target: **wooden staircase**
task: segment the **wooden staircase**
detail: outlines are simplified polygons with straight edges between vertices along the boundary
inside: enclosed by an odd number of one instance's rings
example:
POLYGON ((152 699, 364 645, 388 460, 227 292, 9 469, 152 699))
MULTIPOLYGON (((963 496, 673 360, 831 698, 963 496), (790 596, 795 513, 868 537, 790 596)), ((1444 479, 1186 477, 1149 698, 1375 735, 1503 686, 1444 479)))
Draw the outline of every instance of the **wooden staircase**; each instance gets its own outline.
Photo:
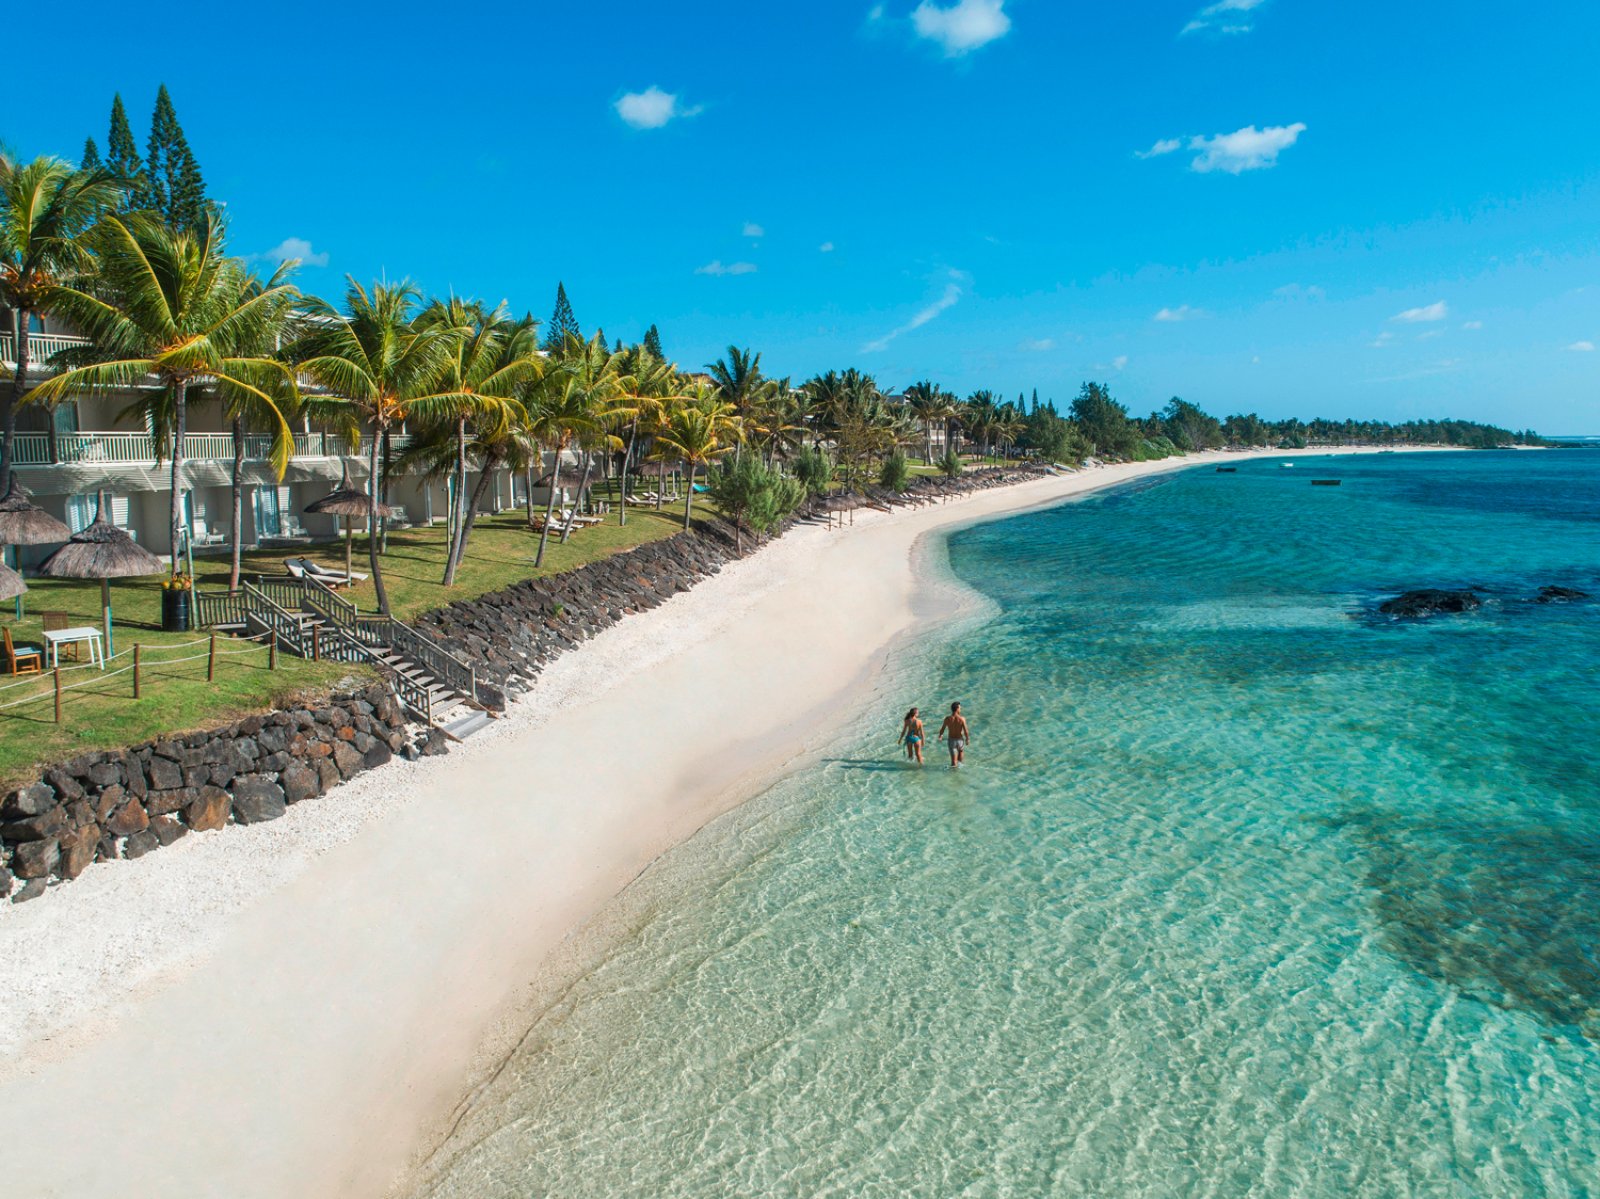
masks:
POLYGON ((474 669, 418 630, 391 617, 359 613, 355 605, 314 578, 262 576, 255 584, 243 584, 237 592, 196 593, 196 620, 202 626, 252 635, 275 634, 280 650, 314 660, 364 662, 377 668, 391 683, 399 700, 416 718, 458 740, 485 728, 494 718, 478 699, 474 669))

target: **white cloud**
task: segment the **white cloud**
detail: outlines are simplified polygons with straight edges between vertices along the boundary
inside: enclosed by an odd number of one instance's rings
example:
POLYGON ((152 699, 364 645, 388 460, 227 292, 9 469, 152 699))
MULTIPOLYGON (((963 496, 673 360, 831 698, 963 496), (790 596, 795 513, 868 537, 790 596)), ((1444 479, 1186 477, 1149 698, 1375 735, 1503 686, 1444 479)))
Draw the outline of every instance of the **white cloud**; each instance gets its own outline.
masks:
POLYGON ((1307 127, 1302 121, 1291 125, 1261 128, 1247 126, 1232 133, 1192 137, 1187 147, 1198 155, 1191 163, 1191 169, 1200 173, 1220 171, 1237 175, 1249 170, 1270 168, 1276 165, 1279 154, 1294 145, 1307 127))
POLYGON ((1462 328, 1466 330, 1481 330, 1484 326, 1484 322, 1480 320, 1472 320, 1464 323, 1462 328))
POLYGON ((624 122, 634 129, 658 129, 677 118, 697 116, 703 109, 698 106, 690 108, 682 106, 678 95, 666 92, 654 85, 644 91, 624 93, 614 104, 615 110, 624 122))
POLYGON ((1047 352, 1055 348, 1056 342, 1052 338, 1024 339, 1019 346, 1023 351, 1037 353, 1047 352))
POLYGON ((1225 34, 1238 34, 1250 32, 1253 27, 1252 11, 1264 4, 1267 0, 1218 0, 1200 11, 1180 32, 1186 34, 1207 31, 1225 34))
POLYGON ((1187 303, 1176 308, 1164 307, 1157 312, 1152 319, 1159 322, 1181 322, 1194 319, 1198 319, 1208 315, 1204 310, 1191 307, 1187 303))
POLYGON ((312 243, 308 240, 296 237, 288 237, 277 246, 261 254, 248 256, 252 258, 278 264, 290 259, 296 259, 303 265, 315 267, 326 267, 330 259, 327 252, 318 253, 313 251, 312 243))
POLYGON ((1129 359, 1128 355, 1120 355, 1113 359, 1112 365, 1116 370, 1121 371, 1128 365, 1129 359))
POLYGON ((1396 322, 1407 323, 1420 323, 1441 321, 1449 316, 1448 304, 1442 300, 1431 305, 1409 309, 1395 315, 1391 320, 1396 322))
POLYGON ((951 271, 942 295, 919 311, 907 322, 885 335, 866 344, 862 350, 864 354, 884 351, 894 340, 927 324, 957 303, 962 297, 968 278, 964 272, 951 271))
POLYGON ((1389 345, 1394 339, 1394 334, 1390 331, 1385 331, 1378 334, 1375 340, 1369 344, 1373 348, 1383 348, 1389 345))
POLYGON ((1319 285, 1309 285, 1303 286, 1297 283, 1292 283, 1276 289, 1273 294, 1281 298, 1294 299, 1323 300, 1326 296, 1326 291, 1319 285))
POLYGON ((1443 335, 1444 329, 1434 328, 1418 334, 1416 340, 1421 341, 1431 340, 1443 335))
POLYGON ((819 247, 819 252, 824 253, 833 253, 836 247, 832 241, 823 242, 819 247))
POLYGON ((939 43, 947 57, 958 57, 971 52, 1007 34, 1011 27, 1011 20, 1003 11, 1005 0, 960 0, 947 7, 928 0, 922 0, 910 16, 915 30, 919 36, 939 43))
POLYGON ((1570 351, 1587 353, 1596 351, 1596 346, 1594 342, 1587 340, 1581 340, 1571 344, 1566 348, 1570 351))
POLYGON ((1176 138, 1157 140, 1148 150, 1135 152, 1135 158, 1146 159, 1161 156, 1175 152, 1182 148, 1182 139, 1176 138))
POLYGON ((758 269, 756 264, 742 261, 725 264, 719 260, 714 260, 709 263, 696 269, 695 274, 714 276, 735 276, 755 273, 758 269))
POLYGON ((765 229, 760 225, 753 222, 746 222, 743 226, 742 233, 744 237, 758 239, 765 236, 765 229))

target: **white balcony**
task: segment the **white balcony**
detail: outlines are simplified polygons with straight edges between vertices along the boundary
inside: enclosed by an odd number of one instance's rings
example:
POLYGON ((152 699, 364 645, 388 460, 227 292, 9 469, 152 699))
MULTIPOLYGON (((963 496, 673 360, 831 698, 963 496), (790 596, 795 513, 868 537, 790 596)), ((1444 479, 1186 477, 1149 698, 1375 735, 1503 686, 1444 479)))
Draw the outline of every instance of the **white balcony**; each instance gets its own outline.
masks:
MULTIPOLYGON (((17 467, 69 465, 116 464, 151 466, 158 461, 154 439, 147 434, 131 432, 82 432, 57 434, 55 456, 52 461, 49 434, 29 432, 16 435, 14 461, 17 467)), ((326 433, 297 433, 294 437, 294 457, 317 458, 347 456, 369 458, 373 439, 364 436, 358 449, 352 452, 345 438, 326 433)), ((190 461, 233 461, 234 439, 231 433, 190 433, 184 438, 185 458, 190 461)), ((270 456, 271 437, 263 434, 246 435, 243 454, 247 461, 264 461, 270 456)), ((396 454, 409 443, 408 435, 392 435, 391 448, 396 454)))
MULTIPOLYGON (((34 368, 44 369, 48 367, 50 358, 62 350, 87 345, 87 338, 55 334, 31 333, 28 339, 30 373, 34 368)), ((9 369, 14 369, 16 364, 16 344, 13 334, 0 334, 0 361, 9 369)))

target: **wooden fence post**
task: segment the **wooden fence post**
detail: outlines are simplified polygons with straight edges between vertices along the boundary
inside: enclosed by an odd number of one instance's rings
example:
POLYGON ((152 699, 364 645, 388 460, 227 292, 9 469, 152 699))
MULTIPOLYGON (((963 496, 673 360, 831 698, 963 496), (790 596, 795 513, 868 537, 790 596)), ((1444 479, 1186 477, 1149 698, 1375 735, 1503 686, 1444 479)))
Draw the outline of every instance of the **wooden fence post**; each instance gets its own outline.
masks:
POLYGON ((61 720, 61 703, 62 689, 60 668, 58 664, 53 670, 54 682, 54 721, 59 724, 61 720))
POLYGON ((216 633, 213 631, 210 635, 208 651, 207 678, 208 683, 214 681, 214 677, 216 650, 216 633))
POLYGON ((275 629, 269 633, 268 647, 269 651, 269 656, 268 660, 269 670, 275 670, 277 653, 277 635, 275 629))
POLYGON ((140 643, 135 643, 133 649, 133 698, 140 699, 140 643))
POLYGON ((320 661, 320 625, 312 625, 312 661, 320 661))

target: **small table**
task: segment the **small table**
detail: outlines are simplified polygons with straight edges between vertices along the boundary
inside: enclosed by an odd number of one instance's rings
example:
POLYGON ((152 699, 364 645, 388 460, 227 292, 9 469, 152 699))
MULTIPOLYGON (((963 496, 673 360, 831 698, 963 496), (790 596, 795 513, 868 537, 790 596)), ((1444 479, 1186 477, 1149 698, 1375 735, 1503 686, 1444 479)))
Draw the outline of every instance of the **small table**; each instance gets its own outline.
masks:
POLYGON ((47 645, 49 664, 52 668, 59 665, 59 650, 62 645, 87 642, 89 646, 91 663, 97 663, 103 671, 105 664, 101 630, 91 626, 81 626, 66 629, 45 631, 43 635, 47 645))

